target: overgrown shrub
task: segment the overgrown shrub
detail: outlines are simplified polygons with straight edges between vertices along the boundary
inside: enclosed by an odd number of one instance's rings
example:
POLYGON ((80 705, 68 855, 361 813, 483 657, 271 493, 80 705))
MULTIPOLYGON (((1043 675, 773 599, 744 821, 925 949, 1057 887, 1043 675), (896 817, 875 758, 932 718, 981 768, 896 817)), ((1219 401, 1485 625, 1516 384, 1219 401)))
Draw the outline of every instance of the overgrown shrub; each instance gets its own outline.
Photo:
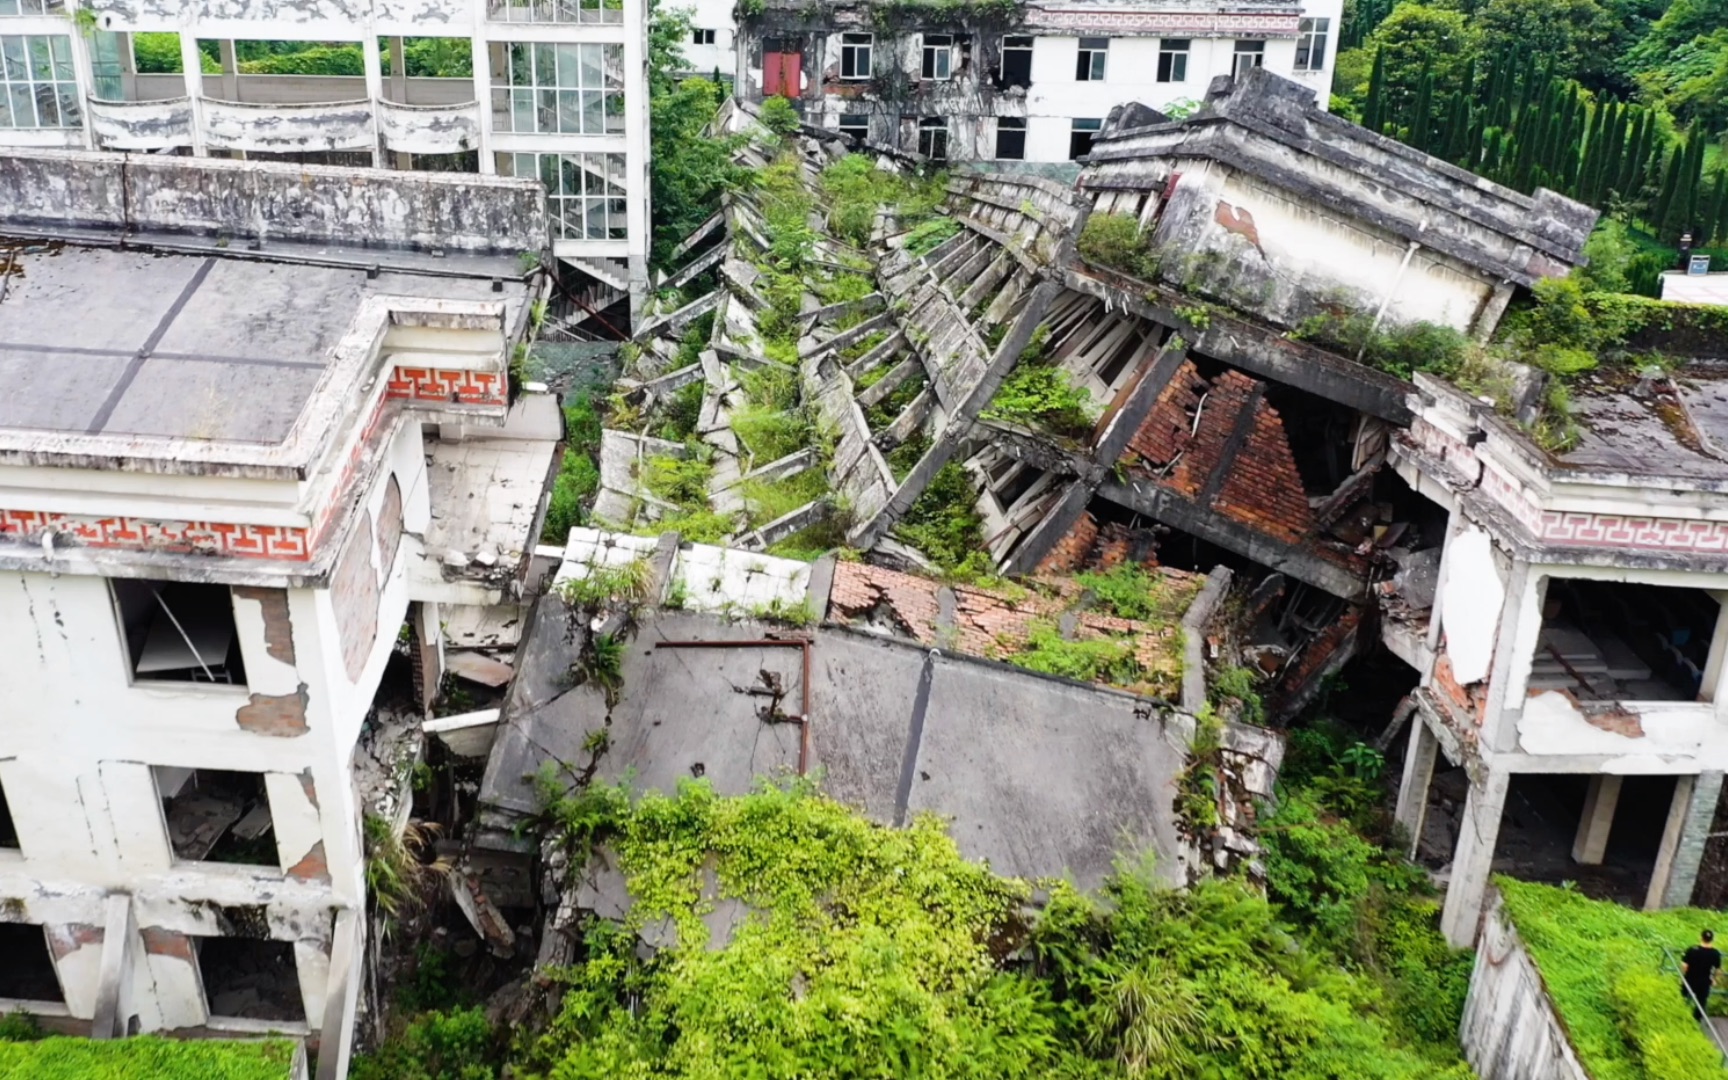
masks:
POLYGON ((489 1024, 482 1008, 427 1012, 413 1019, 401 1033, 387 1039, 375 1053, 355 1056, 349 1075, 354 1080, 495 1080, 501 1055, 499 1034, 489 1024))
POLYGON ((1005 657, 1009 663, 1030 670, 1085 682, 1103 682, 1124 686, 1136 683, 1144 670, 1136 654, 1134 638, 1128 637, 1096 637, 1077 640, 1064 639, 1054 622, 1036 622, 1030 627, 1026 647, 1005 657))
POLYGON ((1022 360, 1007 376, 982 416, 1040 428, 1060 436, 1078 439, 1088 436, 1097 420, 1096 408, 1085 389, 1074 386, 1067 372, 1053 365, 1022 360))
POLYGON ((1633 1048, 1648 1080, 1700 1080, 1728 1076, 1721 1054, 1697 1026, 1688 1003, 1680 998, 1674 979, 1650 968, 1625 968, 1611 975, 1608 994, 1618 1023, 1628 1043, 1633 1048))
POLYGON ((1359 355, 1362 363, 1406 380, 1417 370, 1446 376, 1463 364, 1469 350, 1469 340, 1457 330, 1428 322, 1394 323, 1383 320, 1378 327, 1368 313, 1322 313, 1304 320, 1290 336, 1300 340, 1312 340, 1354 357, 1359 355))
POLYGON ((924 490, 895 527, 896 536, 915 547, 934 563, 949 573, 972 574, 987 573, 992 568, 983 546, 982 519, 975 508, 976 496, 970 475, 960 463, 950 462, 938 470, 924 490))
POLYGON ((770 96, 763 101, 760 108, 760 118, 764 127, 778 139, 784 139, 800 131, 801 120, 795 108, 789 100, 780 96, 770 96))
POLYGON ((565 407, 566 449, 550 493, 542 533, 544 542, 562 545, 567 541, 571 529, 585 523, 587 503, 599 489, 600 479, 597 456, 601 439, 602 421, 589 396, 580 395, 565 407))
POLYGON ((1077 243, 1079 254, 1089 262, 1118 270, 1144 280, 1151 281, 1157 277, 1159 261, 1149 247, 1149 236, 1143 234, 1138 219, 1132 214, 1118 213, 1094 214, 1088 217, 1077 243))
POLYGON ((946 217, 937 217, 926 221, 910 229, 905 237, 904 250, 913 257, 921 257, 932 251, 946 241, 959 233, 961 227, 959 221, 946 217))

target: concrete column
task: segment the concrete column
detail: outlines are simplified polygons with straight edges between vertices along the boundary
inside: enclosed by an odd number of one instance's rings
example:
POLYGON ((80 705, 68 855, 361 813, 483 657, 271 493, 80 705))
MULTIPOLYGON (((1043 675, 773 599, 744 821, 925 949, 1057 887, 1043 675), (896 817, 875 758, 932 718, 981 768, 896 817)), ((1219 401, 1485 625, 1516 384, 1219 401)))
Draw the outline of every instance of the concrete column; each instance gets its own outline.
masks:
POLYGON ((127 1035, 132 1008, 131 991, 134 975, 133 940, 137 933, 130 893, 117 892, 108 894, 105 904, 105 924, 95 1013, 90 1035, 94 1039, 122 1038, 127 1035))
MULTIPOLYGON (((75 32, 70 36, 74 75, 78 86, 82 88, 88 96, 96 96, 91 47, 92 30, 75 32)), ((82 130, 83 147, 88 150, 96 148, 91 120, 87 103, 80 99, 79 108, 82 130)))
POLYGON ((1463 812, 1441 919, 1441 932, 1455 948, 1473 947, 1479 925, 1510 779, 1510 772, 1493 770, 1471 788, 1463 812))
POLYGON ((1685 906, 1690 904, 1723 786, 1723 772, 1711 771, 1683 778, 1686 788, 1683 799, 1682 787, 1678 783, 1674 801, 1646 904, 1647 908, 1685 906), (1675 835, 1670 851, 1670 831, 1675 835))
POLYGON ((319 1045, 315 1073, 316 1080, 339 1080, 347 1075, 353 1049, 354 1026, 363 974, 365 951, 365 921, 354 909, 342 909, 336 915, 330 960, 329 980, 319 1035, 319 1045))
POLYGON ((1706 662, 1701 678, 1699 700, 1713 702, 1716 706, 1716 714, 1719 720, 1728 718, 1728 688, 1723 685, 1724 678, 1728 675, 1728 663, 1724 663, 1728 655, 1728 592, 1712 591, 1711 595, 1720 605, 1706 662))
POLYGON ((1592 777, 1572 850, 1573 861, 1586 865, 1600 865, 1603 861, 1622 785, 1622 777, 1615 775, 1597 775, 1592 777))
POLYGON ((235 42, 229 39, 224 39, 219 44, 220 59, 222 70, 221 97, 228 101, 239 101, 237 58, 235 42))
POLYGON ((372 120, 372 165, 383 169, 387 164, 382 140, 379 102, 384 98, 382 63, 378 47, 378 38, 369 18, 366 36, 361 43, 364 73, 372 120))
POLYGON ((1505 281, 1500 283, 1483 303, 1472 322, 1471 335, 1473 340, 1481 344, 1486 344, 1491 337, 1500 319, 1512 299, 1515 290, 1513 282, 1505 281))
MULTIPOLYGON (((409 100, 404 48, 404 39, 400 36, 393 36, 388 39, 391 62, 391 68, 389 84, 389 97, 393 102, 408 104, 409 100)), ((412 154, 405 152, 398 152, 393 155, 395 168, 405 171, 412 169, 412 154)))
POLYGON ((1524 559, 1514 561, 1507 585, 1506 597, 1498 627, 1484 716, 1483 743, 1494 752, 1514 752, 1517 748, 1518 737, 1515 724, 1503 715, 1507 709, 1521 710, 1542 622, 1542 610, 1548 578, 1524 559))
POLYGON ((494 119, 491 88, 492 76, 491 44, 487 38, 487 0, 473 0, 474 33, 471 39, 471 49, 475 100, 478 104, 479 125, 478 170, 481 175, 495 175, 496 163, 493 142, 494 119))
POLYGON ((192 149, 195 156, 207 156, 206 134, 203 122, 203 99, 202 62, 195 34, 190 26, 180 30, 180 46, 185 86, 191 109, 192 149))
POLYGON ((1438 753, 1438 741, 1419 710, 1411 719, 1404 769, 1395 809, 1395 821, 1410 836, 1406 854, 1414 858, 1425 819, 1432 777, 1438 753))
POLYGON ((131 33, 119 33, 117 45, 121 66, 122 96, 125 101, 138 101, 136 62, 133 50, 133 38, 131 33))
POLYGON ((623 64, 624 78, 625 166, 627 191, 626 218, 629 252, 627 257, 632 331, 639 324, 649 289, 648 255, 650 228, 650 209, 648 174, 649 140, 648 89, 648 0, 623 0, 624 21, 623 64))

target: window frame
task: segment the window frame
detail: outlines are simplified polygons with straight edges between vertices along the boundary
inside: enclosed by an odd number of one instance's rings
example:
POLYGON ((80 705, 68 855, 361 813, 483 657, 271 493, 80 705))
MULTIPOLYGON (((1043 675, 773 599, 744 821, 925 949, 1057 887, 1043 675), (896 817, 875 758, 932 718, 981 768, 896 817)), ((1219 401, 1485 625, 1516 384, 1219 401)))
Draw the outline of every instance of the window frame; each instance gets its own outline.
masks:
POLYGON ((1090 153, 1095 136, 1102 130, 1103 118, 1071 118, 1071 125, 1069 155, 1068 160, 1076 161, 1090 153), (1087 136, 1084 151, 1076 152, 1076 138, 1082 135, 1087 136))
POLYGON ((1326 55, 1330 42, 1330 17, 1319 16, 1315 17, 1304 17, 1299 20, 1299 31, 1293 71, 1308 73, 1322 72, 1325 68, 1326 55))
POLYGON ((918 139, 917 152, 931 161, 949 161, 949 132, 946 116, 920 118, 918 122, 918 139), (941 154, 936 153, 934 148, 938 145, 938 138, 941 154), (932 148, 926 150, 927 145, 932 148))
POLYGON ((692 27, 692 46, 713 46, 717 44, 717 30, 710 28, 692 27))
POLYGON ((1036 38, 1034 35, 1016 34, 1012 35, 1004 34, 1001 39, 999 58, 998 77, 1004 88, 1012 87, 1029 88, 1031 84, 1032 61, 1036 38), (1025 73, 1022 82, 1018 79, 1010 80, 1007 70, 1009 52, 1025 53, 1025 73))
POLYGON ((621 43, 504 41, 505 61, 501 71, 494 70, 494 113, 502 113, 505 126, 499 130, 522 134, 616 136, 625 134, 624 111, 623 47, 621 43), (573 71, 574 81, 563 80, 567 65, 573 71), (543 80, 548 62, 551 67, 550 82, 543 80), (591 84, 587 76, 591 69, 599 77, 591 84), (587 56, 599 58, 590 66, 587 56), (501 98, 504 108, 495 107, 501 98))
POLYGON ((996 139, 994 149, 994 160, 1010 160, 1025 161, 1025 156, 1028 125, 1025 117, 998 117, 997 122, 996 139), (1003 154, 1003 137, 1005 133, 1018 137, 1018 154, 1003 154))
POLYGON ((860 143, 867 142, 869 137, 869 115, 865 113, 842 113, 839 117, 837 129, 842 135, 856 140, 860 143), (849 120, 862 122, 848 124, 849 120))
POLYGON ((1107 80, 1109 47, 1110 37, 1083 37, 1078 39, 1079 45, 1077 50, 1076 81, 1085 82, 1102 82, 1107 80))
POLYGON ((84 126, 82 100, 73 59, 73 43, 70 34, 0 34, 0 130, 81 130, 84 126), (28 122, 18 122, 21 113, 28 113, 28 122), (51 122, 43 122, 51 109, 51 122))
POLYGON ((1261 39, 1240 39, 1235 42, 1232 64, 1232 77, 1238 79, 1244 76, 1248 68, 1264 67, 1265 49, 1265 41, 1261 39), (1245 59, 1249 62, 1244 64, 1245 59))
POLYGON ((615 171, 626 176, 625 153, 609 151, 558 152, 548 151, 505 153, 512 176, 538 180, 545 186, 549 224, 555 240, 592 241, 627 240, 628 188, 622 184, 614 185, 606 178, 615 171), (569 190, 566 185, 566 159, 572 159, 570 167, 580 182, 579 190, 569 190), (596 174, 585 159, 600 158, 598 177, 602 185, 598 191, 590 191, 590 184, 596 174), (547 182, 546 166, 541 159, 552 159, 555 185, 547 182), (617 159, 611 168, 605 163, 605 158, 617 159), (599 223, 598 230, 592 230, 597 214, 599 223), (579 223, 580 227, 572 231, 571 222, 579 223), (531 171, 522 172, 524 165, 531 171))
POLYGON ((1181 84, 1187 82, 1187 69, 1192 50, 1192 38, 1166 39, 1161 38, 1159 42, 1158 60, 1155 76, 1156 82, 1163 84, 1181 84))
POLYGON ((874 33, 845 32, 841 36, 841 53, 840 76, 841 81, 867 81, 873 77, 874 33))
POLYGON ((950 34, 923 34, 921 42, 921 79, 932 81, 950 81, 954 78, 956 43, 955 35, 950 34))

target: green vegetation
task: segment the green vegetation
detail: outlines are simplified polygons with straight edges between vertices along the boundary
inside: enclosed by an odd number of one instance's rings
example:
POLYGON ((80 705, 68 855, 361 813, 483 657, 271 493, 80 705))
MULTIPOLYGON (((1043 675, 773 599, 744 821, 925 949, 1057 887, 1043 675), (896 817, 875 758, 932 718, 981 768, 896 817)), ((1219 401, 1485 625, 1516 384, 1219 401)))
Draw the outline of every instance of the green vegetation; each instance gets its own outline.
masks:
POLYGON ((122 1039, 102 1040, 53 1036, 16 1041, 0 1037, 0 1075, 21 1080, 287 1080, 297 1045, 293 1039, 267 1039, 251 1041, 205 1040, 172 1040, 151 1034, 122 1039))
POLYGON ((869 242, 879 208, 893 208, 902 226, 911 228, 906 242, 913 255, 923 254, 958 230, 958 223, 946 218, 930 218, 942 201, 945 179, 940 173, 924 178, 879 170, 867 154, 851 154, 838 159, 823 170, 820 183, 827 210, 828 227, 837 238, 858 248, 869 242))
POLYGON ((1306 320, 1290 335, 1299 340, 1312 340, 1361 359, 1365 364, 1400 378, 1409 378, 1414 371, 1432 372, 1444 375, 1456 371, 1464 361, 1469 345, 1468 339, 1457 330, 1425 322, 1398 324, 1383 322, 1377 328, 1371 316, 1361 313, 1321 313, 1306 320))
POLYGON ((1143 234, 1135 215, 1120 213, 1094 213, 1088 217, 1077 243, 1078 251, 1082 258, 1094 264, 1115 269, 1146 281, 1156 280, 1159 268, 1158 258, 1149 247, 1149 237, 1143 234))
POLYGON ((428 859, 438 828, 434 825, 410 820, 399 835, 391 821, 368 812, 363 820, 367 896, 384 917, 386 930, 392 929, 402 917, 416 913, 425 905, 427 890, 437 875, 447 868, 447 863, 428 859))
POLYGON ((1131 686, 1138 682, 1145 671, 1137 656, 1134 636, 1103 636, 1072 640, 1064 639, 1054 622, 1039 622, 1031 626, 1025 648, 1005 656, 1007 662, 1030 670, 1085 682, 1102 682, 1122 686, 1131 686))
POLYGON ((750 524, 758 526, 763 525, 824 496, 829 492, 827 479, 822 468, 818 465, 783 479, 770 481, 750 480, 741 485, 741 492, 747 505, 750 524))
POLYGON ((1728 1076, 1713 1045, 1693 1021, 1689 1006, 1680 997, 1678 972, 1664 968, 1664 947, 1680 955, 1706 927, 1719 928, 1720 913, 1683 908, 1644 913, 1610 902, 1590 900, 1574 890, 1496 878, 1509 915, 1534 960, 1582 1064, 1595 1080, 1698 1080, 1728 1076))
POLYGON ((1622 218, 1668 245, 1689 229, 1699 241, 1728 245, 1728 161, 1705 170, 1728 119, 1728 12, 1722 0, 1680 0, 1668 5, 1602 0, 1494 0, 1465 4, 1364 0, 1348 10, 1334 78, 1334 108, 1374 129, 1525 192, 1544 185, 1622 218))
MULTIPOLYGON (((928 375, 922 366, 918 365, 879 401, 865 410, 866 420, 871 432, 880 432, 893 424, 901 414, 929 385, 928 375)), ((877 376, 868 380, 860 380, 862 389, 875 385, 884 375, 893 370, 892 366, 884 364, 866 374, 877 376)))
POLYGON ((571 529, 585 523, 588 502, 598 490, 600 481, 598 458, 603 423, 590 397, 578 394, 564 409, 566 448, 548 500, 541 539, 548 543, 561 544, 566 543, 571 529))
POLYGON ((375 1053, 356 1056, 349 1073, 351 1080, 494 1080, 503 1054, 500 1036, 487 1021, 483 1008, 433 1010, 414 1017, 400 1032, 387 1039, 375 1053))
POLYGON ((704 131, 726 98, 726 91, 717 83, 703 79, 678 80, 678 72, 689 69, 681 46, 692 39, 688 9, 670 8, 656 0, 651 6, 649 39, 650 195, 654 209, 650 260, 656 269, 671 270, 671 251, 718 209, 723 193, 748 185, 751 174, 732 160, 749 136, 717 136, 704 131))
POLYGON ((592 612, 614 606, 635 606, 645 602, 652 584, 653 570, 647 559, 639 558, 619 566, 590 565, 583 576, 566 578, 556 586, 557 596, 573 607, 592 612))
POLYGON ((983 546, 982 520, 975 508, 976 496, 970 475, 960 463, 950 462, 938 470, 924 490, 895 527, 895 534, 903 541, 916 548, 945 572, 960 577, 988 574, 994 569, 983 546))
POLYGON ((705 381, 699 378, 681 387, 662 403, 657 412, 658 426, 655 432, 658 438, 680 443, 695 433, 699 422, 702 403, 706 389, 705 381))
POLYGON ((932 251, 946 241, 959 233, 961 228, 960 223, 951 218, 940 217, 927 220, 909 230, 905 235, 904 250, 913 257, 921 257, 932 251))
POLYGON ((799 402, 798 376, 794 369, 774 364, 766 364, 742 373, 738 378, 747 402, 731 414, 731 428, 752 458, 751 467, 759 467, 810 446, 815 438, 815 431, 807 411, 799 402))
POLYGON ((1240 710, 1240 719, 1251 724, 1261 724, 1265 719, 1263 702, 1256 688, 1257 682, 1254 672, 1245 667, 1231 667, 1213 674, 1209 688, 1209 696, 1213 705, 1220 706, 1233 701, 1240 710))
POLYGON ((771 96, 763 101, 760 108, 760 118, 764 127, 775 139, 783 141, 800 130, 801 121, 790 101, 783 97, 771 96))
POLYGON ((1102 572, 1084 571, 1076 575, 1077 582, 1094 596, 1099 605, 1109 613, 1121 618, 1158 623, 1179 621, 1200 586, 1196 581, 1185 587, 1133 564, 1123 564, 1102 572))
POLYGON ((1073 385, 1067 372, 1053 365, 1046 357, 1048 329, 1041 325, 1034 333, 1013 368, 983 413, 984 417, 1041 428, 1054 435, 1077 439, 1088 437, 1100 412, 1086 391, 1073 385))

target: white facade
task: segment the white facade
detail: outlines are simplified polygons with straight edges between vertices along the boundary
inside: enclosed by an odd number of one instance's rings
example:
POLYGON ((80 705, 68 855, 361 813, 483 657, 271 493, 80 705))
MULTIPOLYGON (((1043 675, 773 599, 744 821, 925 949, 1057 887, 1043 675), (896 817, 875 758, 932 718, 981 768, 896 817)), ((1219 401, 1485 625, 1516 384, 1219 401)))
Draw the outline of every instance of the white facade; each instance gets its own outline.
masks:
POLYGON ((0 6, 0 46, 7 51, 3 77, 31 112, 0 106, 0 146, 184 152, 273 160, 334 159, 339 164, 418 168, 464 166, 482 173, 531 176, 547 184, 554 254, 609 289, 631 294, 633 314, 645 298, 649 236, 646 0, 318 0, 298 5, 256 0, 238 4, 209 4, 196 0, 94 0, 83 5, 96 16, 90 32, 76 31, 63 0, 19 0, 0 6), (365 73, 361 77, 240 74, 235 58, 235 40, 377 43, 362 50, 365 73), (472 78, 407 78, 402 60, 404 38, 467 39, 472 56, 472 78), (183 74, 138 74, 134 69, 131 34, 144 32, 179 33, 183 74), (219 41, 223 72, 202 73, 198 42, 219 41))
POLYGON ((713 78, 717 72, 721 79, 731 79, 735 72, 738 41, 738 27, 733 13, 735 5, 732 0, 695 0, 690 5, 678 4, 690 13, 691 35, 683 45, 687 72, 696 77, 713 78))

